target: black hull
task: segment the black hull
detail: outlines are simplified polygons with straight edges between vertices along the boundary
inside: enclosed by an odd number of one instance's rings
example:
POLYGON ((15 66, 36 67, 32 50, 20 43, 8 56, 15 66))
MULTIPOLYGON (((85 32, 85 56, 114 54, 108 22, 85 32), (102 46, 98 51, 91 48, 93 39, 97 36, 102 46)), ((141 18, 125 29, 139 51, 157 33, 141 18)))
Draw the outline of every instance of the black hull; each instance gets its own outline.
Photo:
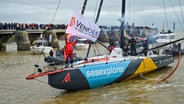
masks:
POLYGON ((48 76, 48 80, 49 84, 50 85, 55 88, 60 89, 65 89, 71 91, 86 89, 89 89, 90 87, 88 83, 88 82, 79 69, 76 69, 72 70, 67 70, 61 73, 53 74, 48 76), (67 76, 68 74, 68 78, 67 76))

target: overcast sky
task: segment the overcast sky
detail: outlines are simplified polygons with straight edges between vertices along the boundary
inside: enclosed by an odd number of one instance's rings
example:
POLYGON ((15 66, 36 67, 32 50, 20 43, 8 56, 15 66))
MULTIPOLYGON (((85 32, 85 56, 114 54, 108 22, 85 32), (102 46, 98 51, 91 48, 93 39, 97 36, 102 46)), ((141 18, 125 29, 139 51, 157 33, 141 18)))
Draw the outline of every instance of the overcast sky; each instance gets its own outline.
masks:
MULTIPOLYGON (((163 0, 126 0, 126 8, 125 21, 129 23, 130 24, 134 22, 136 26, 137 25, 144 25, 151 26, 154 22, 154 26, 161 29, 163 21, 166 21, 165 17, 165 13, 166 13, 167 18, 170 30, 172 27, 173 22, 176 22, 176 28, 181 28, 181 23, 182 25, 184 24, 182 16, 182 12, 184 12, 184 0, 168 0, 164 0, 166 12, 165 12, 164 11, 163 0), (172 5, 171 7, 171 5, 169 1, 171 1, 172 5)), ((55 11, 57 7, 59 0, 0 0, 0 22, 7 22, 30 23, 45 23, 43 24, 51 23, 54 16, 55 11)), ((99 18, 98 25, 109 25, 107 26, 114 25, 120 25, 120 22, 118 20, 121 16, 121 0, 104 0, 101 13, 99 18)), ((73 10, 78 10, 80 13, 82 8, 84 0, 61 0, 61 2, 57 13, 53 23, 56 24, 67 24, 69 21, 71 17, 73 10)), ((97 8, 99 4, 100 0, 88 0, 88 1, 84 15, 87 18, 92 21, 96 20, 95 19, 95 14, 98 8, 97 8)))

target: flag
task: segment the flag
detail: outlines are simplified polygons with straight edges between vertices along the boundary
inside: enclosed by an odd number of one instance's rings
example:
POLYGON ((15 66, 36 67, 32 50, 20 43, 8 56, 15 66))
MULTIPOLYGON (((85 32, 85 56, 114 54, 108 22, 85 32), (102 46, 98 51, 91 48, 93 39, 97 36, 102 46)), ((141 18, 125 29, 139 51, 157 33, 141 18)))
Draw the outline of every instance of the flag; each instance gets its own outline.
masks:
POLYGON ((100 30, 100 28, 94 23, 89 21, 82 15, 77 11, 74 11, 72 15, 72 17, 69 24, 68 25, 66 31, 66 33, 82 38, 88 39, 95 42, 99 36, 100 30))

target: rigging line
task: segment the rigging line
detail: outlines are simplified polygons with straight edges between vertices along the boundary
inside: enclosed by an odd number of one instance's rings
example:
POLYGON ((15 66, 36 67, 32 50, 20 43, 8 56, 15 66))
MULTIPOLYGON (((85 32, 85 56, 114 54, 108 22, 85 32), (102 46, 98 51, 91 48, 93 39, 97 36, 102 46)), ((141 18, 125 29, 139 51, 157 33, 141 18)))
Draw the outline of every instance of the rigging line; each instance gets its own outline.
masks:
POLYGON ((145 18, 147 18, 145 14, 146 13, 146 9, 144 8, 148 8, 144 5, 144 2, 141 0, 142 5, 141 3, 142 6, 143 4, 142 8, 143 8, 143 13, 142 11, 143 15, 142 14, 143 18, 144 21, 143 21, 145 24, 149 23, 149 20, 145 18), (145 12, 145 13, 144 14, 144 12, 145 12), (147 23, 145 23, 145 22, 146 22, 147 23))
POLYGON ((56 9, 51 23, 53 24, 56 14, 60 5, 61 0, 59 0, 58 4, 56 9))
POLYGON ((96 0, 96 5, 94 14, 93 21, 95 21, 96 14, 97 12, 97 8, 98 0, 96 0))
POLYGON ((99 50, 99 49, 95 43, 95 46, 99 54, 101 54, 99 50))
POLYGON ((136 15, 135 11, 136 9, 135 5, 136 3, 135 2, 137 1, 133 1, 133 8, 132 6, 133 10, 133 19, 132 23, 135 23, 135 19, 136 15))
POLYGON ((145 22, 146 18, 145 20, 143 14, 144 4, 143 6, 142 1, 139 1, 135 4, 138 4, 137 8, 138 6, 137 11, 138 9, 137 16, 137 17, 141 17, 142 19, 141 18, 139 23, 138 21, 139 25, 143 25, 143 22, 145 25, 146 20, 145 22))
MULTIPOLYGON (((137 2, 137 0, 135 2, 134 6, 135 8, 134 9, 136 10, 134 12, 135 12, 135 21, 136 21, 136 17, 140 17, 139 10, 140 9, 140 6, 139 6, 140 4, 139 4, 139 1, 137 2), (136 4, 138 4, 136 5, 136 4), (138 5, 138 6, 137 5, 138 5)), ((136 22, 136 24, 139 22, 136 22)), ((140 20, 140 21, 142 21, 140 20)))
MULTIPOLYGON (((38 64, 40 60, 40 58, 42 54, 40 54, 38 58, 37 63, 38 64)), ((43 47, 42 51, 43 53, 43 49, 44 49, 43 47)))
MULTIPOLYGON (((167 28, 167 31, 169 29, 168 25, 168 21, 166 13, 165 3, 164 0, 162 0, 163 2, 164 11, 166 24, 167 28)), ((164 24, 163 23, 163 25, 164 25, 164 24)), ((163 29, 164 31, 164 28, 163 29)))
POLYGON ((184 28, 181 21, 180 20, 172 4, 170 0, 169 1, 171 6, 178 20, 179 24, 180 24, 183 31, 184 31, 184 28))
POLYGON ((48 85, 48 83, 40 80, 38 79, 33 79, 39 81, 40 82, 48 85))
POLYGON ((183 11, 181 5, 181 1, 179 0, 179 2, 181 13, 183 21, 184 24, 184 18, 183 11))
POLYGON ((145 18, 147 16, 144 15, 145 9, 146 11, 144 3, 142 0, 140 2, 141 7, 140 11, 141 9, 141 16, 142 14, 141 19, 142 17, 141 22, 143 22, 143 24, 146 24, 150 22, 145 18))
POLYGON ((129 24, 130 22, 130 6, 131 0, 129 0, 129 24))

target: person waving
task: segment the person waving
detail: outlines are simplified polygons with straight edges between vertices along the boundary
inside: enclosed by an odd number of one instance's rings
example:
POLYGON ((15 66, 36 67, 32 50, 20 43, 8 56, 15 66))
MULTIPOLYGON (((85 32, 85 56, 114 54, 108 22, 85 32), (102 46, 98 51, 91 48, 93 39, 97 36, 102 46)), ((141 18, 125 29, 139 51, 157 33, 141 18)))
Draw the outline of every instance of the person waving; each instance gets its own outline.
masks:
POLYGON ((75 43, 76 45, 77 40, 75 36, 69 34, 65 34, 65 38, 66 36, 65 41, 64 55, 66 67, 68 67, 69 57, 70 59, 71 67, 73 67, 73 56, 74 50, 73 52, 74 48, 75 43))

